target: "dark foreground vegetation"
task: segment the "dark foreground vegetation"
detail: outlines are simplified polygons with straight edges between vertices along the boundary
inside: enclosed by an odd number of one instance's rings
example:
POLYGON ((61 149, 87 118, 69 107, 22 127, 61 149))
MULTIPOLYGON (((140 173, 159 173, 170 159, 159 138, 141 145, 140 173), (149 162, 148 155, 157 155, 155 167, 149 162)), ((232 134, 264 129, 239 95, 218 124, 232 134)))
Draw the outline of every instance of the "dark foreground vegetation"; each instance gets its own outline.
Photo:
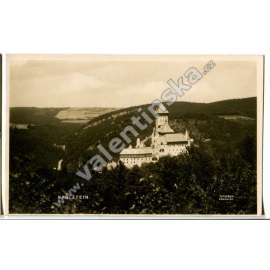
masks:
MULTIPOLYGON (((78 213, 101 214, 256 214, 256 99, 248 99, 240 102, 233 101, 218 104, 214 103, 205 111, 205 105, 195 104, 192 111, 189 104, 185 110, 175 107, 171 109, 172 119, 170 123, 175 131, 181 131, 187 127, 195 141, 193 145, 186 154, 176 157, 164 157, 158 162, 127 170, 122 164, 111 170, 104 169, 103 173, 94 173, 91 181, 86 181, 76 176, 70 167, 76 167, 79 159, 89 158, 95 151, 95 146, 98 140, 103 139, 104 146, 111 135, 117 135, 129 118, 126 114, 119 115, 111 120, 111 114, 104 120, 88 128, 70 124, 62 124, 43 118, 42 123, 36 118, 34 125, 26 129, 11 128, 10 133, 10 213, 78 213), (65 200, 58 204, 58 196, 63 196, 72 188, 71 195, 84 197, 65 200), (247 116, 252 119, 236 118, 232 120, 223 119, 220 115, 226 114, 247 116), (58 162, 62 158, 68 161, 62 171, 55 170, 58 162), (53 144, 63 144, 68 146, 67 152, 57 148, 53 144), (79 148, 83 150, 75 152, 79 148)), ((22 109, 20 109, 20 118, 23 118, 22 109)))
POLYGON ((94 173, 93 177, 89 182, 65 173, 45 169, 41 169, 33 173, 30 163, 20 177, 11 176, 11 212, 22 213, 90 213, 97 214, 101 213, 120 214, 252 214, 256 213, 256 173, 254 156, 250 153, 246 153, 246 145, 250 145, 250 150, 254 149, 254 143, 249 137, 241 147, 245 150, 236 152, 229 148, 222 156, 211 156, 205 149, 192 147, 187 154, 173 158, 171 157, 162 158, 158 163, 145 165, 141 168, 135 167, 129 170, 121 164, 112 170, 105 170, 101 173, 94 173), (62 204, 56 205, 58 195, 63 195, 71 187, 79 184, 81 188, 71 194, 76 195, 88 195, 87 199, 64 200, 62 204), (233 195, 233 200, 221 200, 221 195, 233 195))

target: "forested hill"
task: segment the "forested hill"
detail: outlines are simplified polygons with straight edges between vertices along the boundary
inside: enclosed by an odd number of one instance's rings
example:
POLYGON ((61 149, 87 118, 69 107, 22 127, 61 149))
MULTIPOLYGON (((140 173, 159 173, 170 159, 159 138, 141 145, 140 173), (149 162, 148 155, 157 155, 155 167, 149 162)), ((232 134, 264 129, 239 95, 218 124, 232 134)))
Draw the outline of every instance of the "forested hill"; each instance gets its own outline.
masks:
POLYGON ((90 107, 92 108, 71 108, 67 107, 59 108, 50 108, 28 107, 14 107, 10 109, 10 122, 14 124, 42 125, 56 125, 66 123, 72 123, 79 124, 86 123, 92 119, 103 114, 116 110, 116 108, 90 107))
MULTIPOLYGON (((170 118, 177 118, 180 116, 191 114, 206 114, 223 115, 221 114, 233 115, 231 114, 246 116, 254 118, 256 117, 256 100, 255 96, 250 98, 240 99, 227 100, 210 103, 202 103, 180 102, 176 102, 168 108, 170 113, 170 118)), ((10 120, 12 123, 27 124, 55 124, 60 123, 60 119, 56 116, 61 112, 71 110, 70 108, 47 108, 25 107, 15 107, 10 109, 10 120)), ((119 109, 112 112, 105 113, 106 111, 99 116, 95 117, 95 119, 91 119, 88 123, 94 123, 100 120, 105 119, 108 117, 120 115, 129 112, 136 111, 137 107, 128 107, 130 108, 119 109)), ((87 111, 92 112, 93 108, 84 109, 82 108, 75 110, 87 111)), ((145 107, 148 105, 144 105, 141 107, 145 107)))
MULTIPOLYGON (((203 139, 207 138, 224 140, 229 136, 232 141, 236 141, 239 138, 244 136, 246 132, 250 132, 250 130, 255 130, 256 116, 256 97, 251 98, 227 100, 210 103, 202 103, 176 102, 172 105, 168 107, 171 125, 176 132, 182 131, 187 128, 191 131, 191 135, 196 139, 203 139), (246 117, 254 121, 228 121, 218 116, 223 116, 246 117)), ((138 108, 146 109, 148 105, 141 105, 143 106, 131 107, 104 114, 93 119, 77 131, 74 135, 69 138, 67 154, 65 158, 66 164, 74 169, 78 164, 79 159, 83 163, 97 152, 96 146, 100 143, 106 147, 111 139, 119 136, 119 134, 126 126, 131 124, 131 117, 140 115, 138 108)), ((140 132, 139 138, 143 139, 151 134, 153 126, 149 126, 146 130, 140 132)), ((135 138, 131 138, 135 144, 135 138)))
MULTIPOLYGON (((75 175, 76 171, 98 152, 97 146, 100 142, 117 161, 118 157, 109 150, 108 145, 112 138, 119 137, 121 131, 131 123, 131 117, 135 115, 141 116, 136 106, 104 113, 96 117, 91 116, 101 111, 96 108, 80 108, 76 109, 62 108, 12 108, 10 114, 11 127, 10 132, 10 213, 54 213, 131 214, 256 214, 256 137, 256 97, 246 99, 228 100, 206 104, 199 103, 177 102, 169 107, 169 123, 175 132, 181 132, 188 129, 194 142, 186 155, 163 158, 156 163, 152 163, 129 170, 120 164, 114 170, 104 170, 101 174, 93 172, 91 181, 86 182, 75 175), (84 184, 82 194, 89 195, 88 200, 67 200, 59 207, 54 208, 60 194, 65 195, 79 183, 84 184), (61 121, 67 117, 78 120, 88 117, 92 118, 87 124, 61 121), (219 200, 222 194, 234 195, 232 201, 219 200), (62 165, 61 171, 56 170, 60 160, 62 165)), ((144 144, 149 145, 153 125, 142 131, 137 130, 141 139, 146 139, 144 144)), ((133 146, 136 140, 135 136, 130 135, 133 146)), ((147 105, 139 106, 146 111, 147 105)))
POLYGON ((223 115, 238 115, 245 116, 253 118, 256 118, 256 97, 249 98, 239 99, 234 99, 215 102, 209 103, 200 103, 180 102, 176 102, 168 108, 170 113, 170 117, 178 117, 184 115, 194 114, 223 115))

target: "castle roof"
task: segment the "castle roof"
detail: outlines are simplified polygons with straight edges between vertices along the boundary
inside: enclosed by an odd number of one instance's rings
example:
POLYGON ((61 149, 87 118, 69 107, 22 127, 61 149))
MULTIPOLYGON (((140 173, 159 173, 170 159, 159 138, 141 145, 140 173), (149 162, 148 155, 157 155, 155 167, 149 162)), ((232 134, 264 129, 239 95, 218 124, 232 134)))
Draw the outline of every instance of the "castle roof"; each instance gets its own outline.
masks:
POLYGON ((157 108, 156 112, 159 114, 169 114, 169 113, 166 107, 162 104, 160 104, 157 108))
POLYGON ((162 127, 158 127, 157 130, 159 133, 173 133, 174 132, 168 124, 163 125, 162 127))
POLYGON ((120 153, 120 155, 151 155, 152 153, 152 148, 150 147, 142 147, 140 148, 127 148, 123 149, 120 153))
POLYGON ((167 142, 167 143, 180 142, 184 142, 188 140, 186 136, 186 134, 182 133, 173 133, 171 134, 166 134, 164 135, 167 142))

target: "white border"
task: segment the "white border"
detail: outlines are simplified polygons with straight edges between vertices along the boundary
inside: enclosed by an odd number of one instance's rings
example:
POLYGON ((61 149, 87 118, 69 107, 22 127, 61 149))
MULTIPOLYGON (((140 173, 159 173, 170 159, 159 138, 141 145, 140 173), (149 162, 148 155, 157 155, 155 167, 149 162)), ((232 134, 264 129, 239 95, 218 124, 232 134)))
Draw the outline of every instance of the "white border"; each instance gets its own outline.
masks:
POLYGON ((3 100, 6 102, 3 102, 3 106, 2 111, 3 109, 2 126, 4 133, 3 131, 2 156, 3 160, 2 161, 2 177, 3 207, 4 215, 9 212, 9 203, 8 205, 9 197, 9 174, 6 173, 9 172, 9 92, 7 84, 7 77, 8 75, 6 61, 6 55, 3 55, 2 58, 3 63, 2 63, 3 85, 3 100))
MULTIPOLYGON (((226 61, 239 60, 247 61, 252 59, 256 62, 257 74, 257 139, 257 214, 251 215, 223 215, 219 214, 213 215, 203 214, 199 215, 195 214, 190 215, 182 214, 175 214, 169 215, 165 214, 159 215, 141 215, 125 214, 121 215, 107 214, 37 214, 9 214, 9 101, 10 103, 9 90, 9 69, 8 60, 14 56, 31 57, 38 57, 42 59, 42 54, 10 54, 5 56, 5 60, 3 65, 5 84, 6 88, 5 95, 5 106, 2 107, 6 111, 5 124, 5 136, 4 140, 5 142, 3 151, 5 154, 5 165, 2 171, 6 173, 3 178, 3 190, 5 190, 3 195, 4 207, 4 215, 15 218, 26 218, 30 219, 35 218, 60 218, 62 219, 75 217, 76 218, 97 219, 242 219, 265 218, 262 214, 263 184, 262 157, 263 119, 263 108, 264 102, 263 98, 264 90, 264 55, 190 55, 96 55, 70 54, 68 55, 60 54, 59 57, 71 56, 75 57, 100 58, 100 60, 105 60, 111 56, 128 60, 129 58, 133 60, 156 59, 160 57, 163 59, 183 61, 190 59, 208 60, 210 59, 226 61)), ((54 57, 58 55, 53 54, 49 54, 54 57)))

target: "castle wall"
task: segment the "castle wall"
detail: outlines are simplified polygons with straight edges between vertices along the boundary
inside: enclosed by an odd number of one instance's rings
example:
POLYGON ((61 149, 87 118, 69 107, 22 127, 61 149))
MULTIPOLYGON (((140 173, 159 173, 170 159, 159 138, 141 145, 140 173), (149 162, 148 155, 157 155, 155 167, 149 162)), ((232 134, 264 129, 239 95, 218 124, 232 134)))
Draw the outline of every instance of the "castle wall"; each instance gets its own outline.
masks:
POLYGON ((126 167, 130 168, 136 165, 139 166, 140 166, 144 163, 147 163, 152 162, 152 156, 146 156, 148 157, 143 156, 139 157, 140 156, 131 156, 129 157, 122 157, 121 156, 120 161, 123 162, 126 167))

